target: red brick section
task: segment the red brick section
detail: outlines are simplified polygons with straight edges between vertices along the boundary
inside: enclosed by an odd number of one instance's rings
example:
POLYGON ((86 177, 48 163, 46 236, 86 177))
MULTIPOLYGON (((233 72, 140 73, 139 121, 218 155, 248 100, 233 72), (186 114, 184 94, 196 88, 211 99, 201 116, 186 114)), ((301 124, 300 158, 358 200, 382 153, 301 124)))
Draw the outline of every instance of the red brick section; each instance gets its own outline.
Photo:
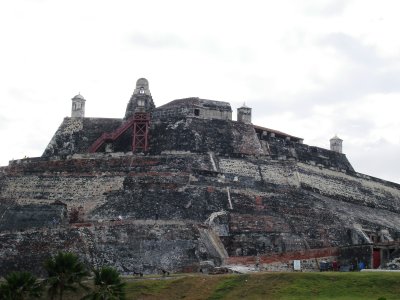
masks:
POLYGON ((90 223, 86 222, 87 223, 73 223, 69 225, 72 227, 78 227, 76 228, 85 227, 90 227, 94 224, 90 223))
POLYGON ((191 265, 189 266, 185 266, 182 268, 182 272, 185 273, 191 273, 198 272, 199 268, 198 266, 191 265))
POLYGON ((210 186, 207 187, 207 192, 211 193, 215 191, 214 187, 210 186))
POLYGON ((271 216, 261 216, 263 215, 256 216, 249 214, 239 214, 231 213, 230 231, 231 233, 254 232, 290 232, 289 225, 282 219, 271 216))
MULTIPOLYGON (((285 262, 293 260, 301 260, 332 256, 339 256, 339 248, 323 248, 321 249, 311 249, 306 251, 296 252, 290 252, 278 254, 265 255, 259 256, 259 262, 262 263, 285 262)), ((225 264, 253 265, 256 264, 257 256, 233 256, 225 259, 225 264)))
POLYGON ((127 167, 133 168, 134 167, 150 167, 160 164, 159 160, 150 158, 134 157, 127 156, 129 157, 106 158, 96 159, 78 159, 56 160, 48 160, 41 158, 19 160, 21 162, 13 161, 6 169, 8 174, 13 175, 24 174, 25 172, 34 173, 46 173, 57 172, 74 173, 77 169, 81 172, 89 171, 96 169, 106 168, 110 172, 120 171, 127 167))

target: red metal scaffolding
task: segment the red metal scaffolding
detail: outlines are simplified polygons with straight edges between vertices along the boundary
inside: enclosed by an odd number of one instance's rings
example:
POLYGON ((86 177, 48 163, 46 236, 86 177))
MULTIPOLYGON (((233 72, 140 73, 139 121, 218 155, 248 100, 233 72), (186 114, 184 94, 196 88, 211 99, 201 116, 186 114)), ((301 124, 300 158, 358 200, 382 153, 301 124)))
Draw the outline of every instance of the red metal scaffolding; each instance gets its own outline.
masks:
POLYGON ((135 152, 138 150, 147 151, 148 149, 148 138, 150 118, 150 113, 138 112, 134 114, 133 128, 132 133, 132 151, 135 152))
POLYGON ((125 122, 118 128, 111 133, 104 133, 89 147, 88 152, 93 153, 97 152, 105 143, 110 142, 114 142, 124 133, 131 128, 132 130, 132 151, 135 152, 142 151, 144 152, 148 150, 149 144, 149 135, 150 113, 142 112, 136 112, 133 117, 125 122))

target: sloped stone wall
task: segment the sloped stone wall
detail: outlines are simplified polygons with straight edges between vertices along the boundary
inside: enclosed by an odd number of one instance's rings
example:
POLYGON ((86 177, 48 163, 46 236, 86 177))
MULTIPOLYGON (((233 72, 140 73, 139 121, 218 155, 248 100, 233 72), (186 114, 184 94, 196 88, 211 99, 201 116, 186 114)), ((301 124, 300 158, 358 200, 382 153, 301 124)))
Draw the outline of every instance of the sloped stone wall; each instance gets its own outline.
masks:
POLYGON ((14 270, 28 270, 38 275, 44 275, 43 262, 59 251, 70 251, 78 254, 89 267, 96 267, 104 265, 112 265, 123 273, 141 272, 146 273, 160 273, 161 269, 172 271, 182 271, 185 266, 198 266, 199 256, 204 255, 207 259, 207 253, 201 253, 201 248, 198 231, 194 225, 189 223, 157 222, 117 222, 111 223, 88 224, 84 227, 51 228, 44 230, 34 230, 15 233, 0 233, 0 255, 1 259, 0 277, 14 270))
POLYGON ((319 168, 301 163, 299 163, 298 168, 299 178, 302 188, 309 189, 316 191, 324 195, 334 197, 342 200, 356 203, 374 208, 381 208, 396 212, 400 212, 400 188, 392 184, 388 184, 369 178, 369 179, 358 176, 352 176, 342 172, 338 172, 323 168, 319 168))
POLYGON ((0 183, 0 258, 0 270, 10 270, 14 266, 32 269, 48 255, 62 249, 75 251, 84 257, 88 264, 109 263, 126 272, 132 272, 140 268, 148 272, 156 272, 161 265, 177 271, 187 268, 194 270, 201 260, 218 259, 202 242, 197 227, 203 224, 212 213, 225 211, 226 217, 220 219, 218 224, 224 228, 224 234, 220 238, 228 256, 277 255, 292 252, 310 251, 316 249, 360 245, 367 243, 359 228, 374 230, 387 229, 393 238, 399 238, 400 221, 398 207, 400 203, 400 189, 398 185, 355 173, 350 170, 337 171, 326 167, 303 163, 295 160, 253 155, 244 157, 219 155, 215 152, 193 153, 181 150, 165 150, 163 154, 155 155, 109 154, 79 155, 65 159, 44 158, 15 161, 5 168, 0 183), (38 219, 48 220, 53 218, 45 208, 55 202, 66 207, 67 217, 61 222, 52 225, 45 221, 40 225, 38 219), (83 211, 83 218, 77 223, 70 223, 70 213, 80 206, 83 211), (24 223, 12 225, 13 214, 16 221, 23 216, 24 223), (34 211, 30 219, 28 211, 34 211))

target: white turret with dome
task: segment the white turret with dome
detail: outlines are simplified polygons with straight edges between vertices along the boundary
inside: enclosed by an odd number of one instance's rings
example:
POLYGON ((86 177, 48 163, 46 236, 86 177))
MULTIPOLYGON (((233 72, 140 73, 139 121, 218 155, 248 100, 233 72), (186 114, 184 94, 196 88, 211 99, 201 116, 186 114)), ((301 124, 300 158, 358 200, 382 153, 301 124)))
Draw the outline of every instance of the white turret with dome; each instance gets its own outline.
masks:
POLYGON ((240 122, 244 123, 251 124, 251 110, 253 110, 249 107, 244 103, 243 103, 242 107, 238 108, 237 111, 237 121, 240 122))
POLYGON ((330 147, 331 151, 336 151, 334 152, 342 153, 342 144, 343 140, 341 139, 336 135, 334 137, 330 139, 330 147))
POLYGON ((85 114, 85 103, 86 101, 83 96, 79 93, 79 94, 73 97, 72 100, 72 104, 71 117, 76 118, 84 118, 85 114))

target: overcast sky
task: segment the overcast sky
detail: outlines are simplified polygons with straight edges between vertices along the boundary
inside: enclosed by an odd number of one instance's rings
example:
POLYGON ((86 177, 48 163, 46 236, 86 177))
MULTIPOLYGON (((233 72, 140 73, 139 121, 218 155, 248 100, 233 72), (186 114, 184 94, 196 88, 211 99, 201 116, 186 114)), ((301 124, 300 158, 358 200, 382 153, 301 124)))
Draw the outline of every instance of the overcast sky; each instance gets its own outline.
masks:
POLYGON ((148 79, 155 104, 159 106, 174 99, 193 96, 230 102, 234 111, 244 102, 253 109, 253 123, 282 131, 304 138, 305 143, 329 149, 329 139, 336 134, 344 140, 344 151, 356 171, 400 183, 400 33, 400 1, 336 0, 297 0, 253 1, 215 0, 190 1, 162 0, 158 1, 44 0, 12 0, 0 2, 0 165, 7 165, 10 159, 40 156, 65 116, 70 116, 71 98, 79 92, 86 98, 86 117, 123 117, 137 79, 144 76, 148 79))

